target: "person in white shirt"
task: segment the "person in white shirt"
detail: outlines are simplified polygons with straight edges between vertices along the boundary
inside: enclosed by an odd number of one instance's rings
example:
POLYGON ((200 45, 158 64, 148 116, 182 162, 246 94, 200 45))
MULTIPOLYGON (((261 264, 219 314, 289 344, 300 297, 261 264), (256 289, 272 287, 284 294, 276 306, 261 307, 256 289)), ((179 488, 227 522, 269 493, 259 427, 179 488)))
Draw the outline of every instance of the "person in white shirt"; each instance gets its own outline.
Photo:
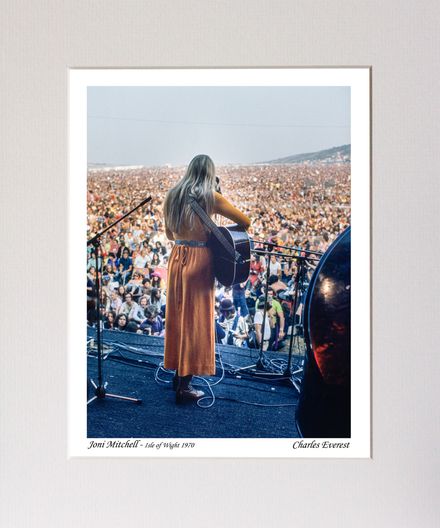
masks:
POLYGON ((133 230, 133 235, 136 243, 139 243, 144 233, 140 226, 140 222, 137 222, 136 226, 133 230))
POLYGON ((110 309, 116 313, 116 315, 118 315, 122 304, 122 300, 117 291, 112 291, 110 295, 110 309))
POLYGON ((132 251, 135 244, 135 242, 134 237, 131 231, 128 231, 125 235, 125 239, 124 237, 125 242, 125 246, 131 249, 132 251))
POLYGON ((139 313, 139 305, 133 301, 132 293, 126 293, 125 298, 125 302, 123 302, 119 310, 119 314, 125 314, 129 320, 138 320, 139 318, 138 311, 139 313))
POLYGON ((264 351, 268 349, 268 346, 271 335, 271 329, 269 319, 269 315, 267 311, 271 310, 272 304, 268 301, 266 305, 266 314, 264 328, 264 335, 262 329, 264 314, 265 300, 265 296, 261 295, 258 300, 258 307, 255 314, 254 318, 254 322, 255 330, 257 340, 257 344, 260 348, 262 337, 263 339, 263 349, 264 351))
POLYGON ((150 259, 147 256, 147 251, 143 248, 139 254, 138 254, 134 260, 134 268, 137 269, 141 268, 145 268, 147 263, 150 259))
POLYGON ((280 277, 281 277, 281 265, 279 261, 277 259, 276 255, 271 255, 269 265, 269 272, 270 276, 274 275, 280 277))

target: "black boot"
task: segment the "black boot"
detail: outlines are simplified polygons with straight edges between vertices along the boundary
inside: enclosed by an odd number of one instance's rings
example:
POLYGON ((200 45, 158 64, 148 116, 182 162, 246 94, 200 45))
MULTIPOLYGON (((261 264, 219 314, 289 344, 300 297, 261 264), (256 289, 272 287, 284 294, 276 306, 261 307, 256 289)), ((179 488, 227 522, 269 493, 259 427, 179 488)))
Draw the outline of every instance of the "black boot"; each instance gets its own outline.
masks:
POLYGON ((172 380, 172 386, 174 391, 176 391, 178 387, 179 383, 179 380, 178 371, 176 370, 172 380))
POLYGON ((192 375, 187 375, 189 376, 179 377, 179 384, 176 391, 176 404, 181 404, 196 401, 204 396, 204 392, 194 389, 191 384, 192 375))

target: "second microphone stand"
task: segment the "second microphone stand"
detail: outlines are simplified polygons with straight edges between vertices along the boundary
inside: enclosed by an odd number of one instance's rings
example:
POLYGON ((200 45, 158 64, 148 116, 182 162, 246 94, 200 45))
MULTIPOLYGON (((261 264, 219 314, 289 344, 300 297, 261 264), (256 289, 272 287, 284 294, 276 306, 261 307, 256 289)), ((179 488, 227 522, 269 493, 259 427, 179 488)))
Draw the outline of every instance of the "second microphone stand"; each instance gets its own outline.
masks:
MULTIPOLYGON (((90 381, 95 390, 95 395, 86 403, 88 404, 97 399, 103 399, 107 397, 131 401, 135 403, 142 403, 140 399, 120 395, 106 392, 106 384, 103 383, 103 371, 102 364, 103 360, 101 318, 101 287, 100 272, 98 262, 98 258, 101 252, 101 239, 104 234, 113 227, 142 206, 151 201, 151 195, 134 208, 120 218, 87 241, 87 245, 92 245, 95 251, 96 269, 96 298, 97 322, 96 328, 97 348, 98 370, 98 375, 97 384, 92 378, 90 381)), ((101 267, 102 265, 102 255, 101 257, 101 267)))

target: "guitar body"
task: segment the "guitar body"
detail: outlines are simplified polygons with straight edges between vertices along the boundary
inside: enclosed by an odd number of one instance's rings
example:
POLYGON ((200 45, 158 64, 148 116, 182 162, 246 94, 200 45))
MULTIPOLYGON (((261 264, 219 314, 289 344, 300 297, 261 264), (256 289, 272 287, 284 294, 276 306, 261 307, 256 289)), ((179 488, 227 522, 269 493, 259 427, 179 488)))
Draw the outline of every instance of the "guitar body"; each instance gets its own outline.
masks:
POLYGON ((221 242, 211 233, 209 241, 209 246, 213 252, 214 262, 214 270, 215 276, 220 283, 227 287, 243 282, 247 281, 250 271, 250 242, 249 237, 246 231, 243 227, 236 225, 218 227, 222 234, 236 251, 240 254, 243 260, 239 263, 235 262, 227 252, 221 242))

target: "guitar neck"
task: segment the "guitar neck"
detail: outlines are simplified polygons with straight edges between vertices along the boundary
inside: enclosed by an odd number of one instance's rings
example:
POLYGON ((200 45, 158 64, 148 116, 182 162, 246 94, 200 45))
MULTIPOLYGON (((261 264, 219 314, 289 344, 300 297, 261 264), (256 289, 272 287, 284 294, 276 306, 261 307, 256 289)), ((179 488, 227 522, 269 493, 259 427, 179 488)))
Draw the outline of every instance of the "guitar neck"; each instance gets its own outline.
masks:
POLYGON ((231 244, 223 234, 219 228, 212 220, 199 204, 194 200, 193 200, 191 204, 194 210, 209 229, 212 233, 223 246, 225 250, 232 258, 236 259, 236 252, 234 248, 231 244))

